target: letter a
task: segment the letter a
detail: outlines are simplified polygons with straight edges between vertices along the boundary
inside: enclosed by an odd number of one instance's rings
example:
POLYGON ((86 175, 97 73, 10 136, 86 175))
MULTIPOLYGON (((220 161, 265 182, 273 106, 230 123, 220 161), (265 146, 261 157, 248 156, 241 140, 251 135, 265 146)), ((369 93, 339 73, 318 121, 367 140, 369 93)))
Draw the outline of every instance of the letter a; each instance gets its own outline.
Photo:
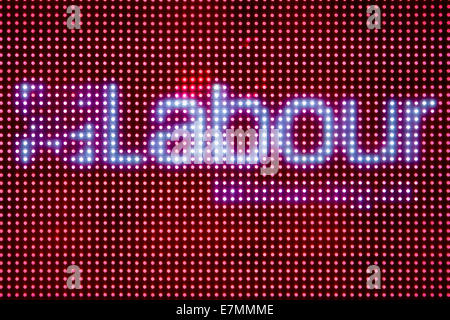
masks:
POLYGON ((80 7, 75 5, 70 5, 72 6, 68 6, 66 12, 70 15, 67 20, 67 28, 70 29, 80 29, 80 7))
POLYGON ((189 131, 184 129, 176 129, 171 136, 171 141, 176 141, 175 145, 171 152, 171 158, 174 164, 178 164, 182 163, 189 164, 191 163, 191 135, 189 131), (183 150, 183 156, 181 157, 180 155, 183 150), (179 139, 181 136, 183 140, 179 141, 179 139))
POLYGON ((74 273, 68 277, 66 284, 67 284, 67 288, 71 290, 74 289, 81 289, 80 280, 80 268, 76 265, 72 265, 68 267, 66 271, 68 273, 74 273))
POLYGON ((371 265, 367 268, 366 273, 368 274, 373 273, 367 279, 367 288, 371 290, 374 289, 381 289, 381 273, 380 268, 376 265, 371 265))
POLYGON ((375 5, 372 5, 367 8, 367 14, 371 14, 371 15, 367 20, 367 25, 368 29, 381 29, 381 11, 379 6, 375 5), (374 13, 372 12, 375 11, 374 13))

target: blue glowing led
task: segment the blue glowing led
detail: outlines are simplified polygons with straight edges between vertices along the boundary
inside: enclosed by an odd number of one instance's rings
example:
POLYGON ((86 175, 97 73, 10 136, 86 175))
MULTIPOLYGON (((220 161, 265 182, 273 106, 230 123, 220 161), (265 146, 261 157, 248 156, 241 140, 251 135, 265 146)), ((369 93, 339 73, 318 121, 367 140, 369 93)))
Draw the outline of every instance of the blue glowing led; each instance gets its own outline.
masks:
POLYGON ((378 154, 370 153, 365 153, 358 147, 357 136, 357 117, 356 102, 352 100, 348 102, 343 100, 343 108, 342 112, 343 116, 342 122, 345 124, 344 128, 345 136, 344 143, 349 162, 361 164, 375 164, 385 162, 394 162, 397 160, 398 140, 398 112, 397 103, 393 100, 388 103, 387 118, 387 136, 385 145, 378 154))
POLYGON ((256 99, 228 99, 227 86, 215 83, 212 87, 212 128, 220 132, 226 132, 225 140, 223 138, 223 150, 226 150, 226 163, 246 164, 245 163, 253 164, 257 163, 259 154, 267 154, 268 142, 269 138, 267 134, 270 125, 269 120, 269 113, 267 108, 263 107, 260 101, 256 99), (252 115, 258 127, 254 129, 242 130, 238 129, 232 130, 228 128, 229 123, 231 116, 237 116, 238 114, 243 115, 252 115), (235 140, 256 137, 255 132, 250 130, 259 130, 259 136, 257 140, 250 140, 249 154, 245 154, 245 144, 237 147, 237 155, 235 155, 235 140))
MULTIPOLYGON (((187 99, 181 98, 179 99, 167 99, 159 101, 156 112, 158 116, 157 121, 162 124, 166 121, 168 115, 170 115, 173 110, 183 110, 187 113, 189 120, 181 124, 176 124, 174 129, 178 129, 189 130, 194 133, 195 140, 194 143, 194 155, 196 163, 201 163, 202 159, 202 133, 205 127, 205 121, 202 109, 198 107, 196 99, 187 99)), ((168 164, 173 163, 172 155, 168 149, 167 142, 171 140, 172 136, 173 130, 170 130, 171 126, 167 125, 167 130, 159 130, 154 133, 155 137, 149 141, 150 146, 149 153, 154 156, 157 162, 163 164, 168 164)), ((190 163, 191 159, 191 155, 184 155, 182 159, 175 158, 176 163, 190 163)))
POLYGON ((317 164, 324 163, 333 152, 334 142, 334 120, 332 108, 325 106, 323 100, 311 99, 295 99, 297 100, 288 101, 280 116, 278 117, 276 126, 280 133, 282 150, 285 160, 290 163, 297 164, 317 164), (293 124, 295 117, 299 115, 301 110, 306 110, 320 117, 322 121, 322 134, 323 138, 322 145, 316 149, 312 154, 300 154, 294 152, 292 137, 294 128, 293 124))

